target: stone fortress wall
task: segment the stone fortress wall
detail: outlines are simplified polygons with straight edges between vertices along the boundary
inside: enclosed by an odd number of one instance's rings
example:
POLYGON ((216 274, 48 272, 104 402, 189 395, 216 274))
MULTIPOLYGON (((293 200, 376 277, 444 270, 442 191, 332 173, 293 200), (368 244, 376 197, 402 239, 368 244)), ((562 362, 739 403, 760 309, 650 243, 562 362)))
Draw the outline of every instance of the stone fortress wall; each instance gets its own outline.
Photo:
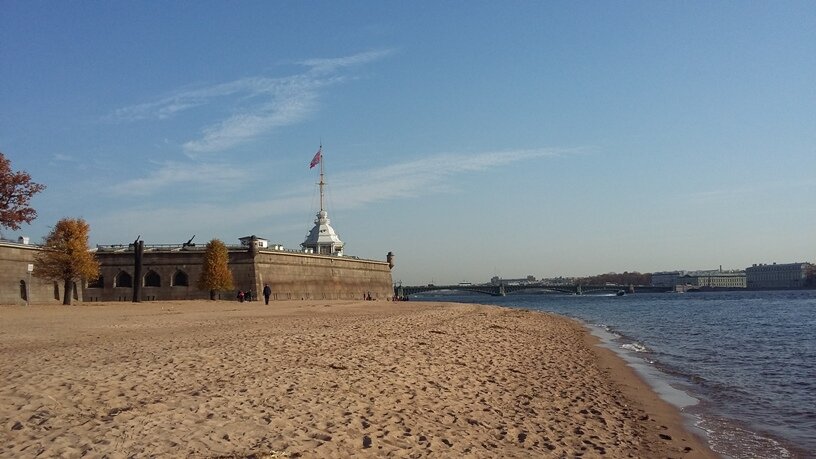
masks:
MULTIPOLYGON (((251 290, 259 298, 266 282, 272 290, 271 300, 306 299, 361 299, 369 295, 374 299, 390 299, 393 294, 392 278, 388 262, 330 255, 320 255, 280 250, 253 250, 242 247, 231 247, 229 251, 229 265, 233 274, 235 291, 219 292, 219 299, 235 300, 237 290, 251 290)), ((196 284, 201 273, 204 247, 148 248, 144 251, 141 284, 141 301, 201 299, 209 299, 209 292, 198 289, 196 284)), ((77 284, 75 299, 88 302, 103 301, 132 301, 135 268, 133 248, 123 244, 118 248, 99 249, 96 254, 101 266, 101 282, 77 284)), ((28 283, 27 264, 33 263, 34 255, 40 249, 36 246, 2 242, 0 246, 0 304, 26 304, 21 291, 21 281, 28 283)), ((30 298, 32 303, 62 303, 62 285, 30 276, 30 298)))
MULTIPOLYGON (((257 298, 267 282, 272 288, 272 300, 299 299, 362 299, 364 294, 370 294, 373 299, 390 299, 393 294, 392 280, 388 262, 333 256, 323 256, 296 252, 260 250, 255 254, 245 248, 237 249, 231 248, 229 252, 229 265, 233 275, 235 292, 219 292, 220 299, 234 299, 238 290, 251 290, 257 298)), ((198 290, 196 284, 202 270, 203 247, 183 250, 151 250, 148 246, 143 255, 143 274, 141 295, 143 301, 162 300, 208 299, 210 292, 198 290)), ((131 249, 118 252, 97 252, 102 268, 102 287, 87 287, 85 294, 88 301, 132 301, 132 279, 134 272, 134 255, 131 249), (131 284, 119 281, 123 279, 131 278, 131 284)))
MULTIPOLYGON (((156 251, 148 249, 144 252, 141 286, 141 297, 142 301, 163 300, 208 299, 209 293, 196 289, 196 282, 200 274, 203 255, 203 250, 183 251, 160 250, 156 251)), ((87 284, 85 290, 86 301, 132 301, 135 270, 134 254, 132 247, 124 246, 120 249, 97 250, 96 255, 100 263, 101 282, 87 284)))
MULTIPOLYGON (((56 282, 40 279, 28 274, 28 265, 34 263, 35 254, 40 250, 38 246, 26 243, 0 240, 0 304, 9 305, 26 305, 26 295, 28 295, 31 303, 44 304, 61 304, 64 291, 64 286, 62 282, 56 282)), ((82 298, 81 288, 74 288, 74 298, 78 300, 82 298)))
MULTIPOLYGON (((260 251, 255 259, 253 292, 261 292, 265 283, 269 283, 272 290, 272 299, 284 300, 289 299, 363 299, 367 294, 373 299, 390 299, 393 295, 393 283, 389 265, 387 262, 332 256, 323 256, 279 251, 260 251)), ((237 285, 238 278, 233 270, 237 285)))

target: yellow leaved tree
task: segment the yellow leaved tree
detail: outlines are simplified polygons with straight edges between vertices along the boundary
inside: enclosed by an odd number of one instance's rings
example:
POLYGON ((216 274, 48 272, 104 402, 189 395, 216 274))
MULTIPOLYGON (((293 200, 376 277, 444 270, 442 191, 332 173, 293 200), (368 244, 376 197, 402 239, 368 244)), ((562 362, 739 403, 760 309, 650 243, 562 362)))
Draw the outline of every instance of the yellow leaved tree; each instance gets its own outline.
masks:
POLYGON ((233 277, 228 265, 229 256, 227 248, 223 242, 217 239, 214 239, 207 243, 204 255, 202 270, 198 282, 198 288, 201 290, 209 290, 211 300, 216 300, 216 291, 224 291, 234 289, 233 277))
POLYGON ((92 280, 98 278, 100 271, 99 263, 93 253, 88 250, 89 226, 83 219, 76 219, 64 218, 58 222, 45 238, 43 248, 35 257, 34 276, 45 279, 64 282, 64 290, 63 305, 70 305, 75 281, 92 280))

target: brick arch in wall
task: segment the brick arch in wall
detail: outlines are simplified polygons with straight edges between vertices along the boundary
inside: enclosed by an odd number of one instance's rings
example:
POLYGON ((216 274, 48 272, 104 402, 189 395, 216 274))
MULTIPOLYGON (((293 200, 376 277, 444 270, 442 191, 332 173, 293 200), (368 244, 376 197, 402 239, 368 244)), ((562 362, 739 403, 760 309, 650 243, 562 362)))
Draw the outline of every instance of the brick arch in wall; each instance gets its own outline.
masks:
POLYGON ((171 282, 171 286, 189 286, 189 275, 184 271, 177 269, 173 275, 171 282))
POLYGON ((121 271, 114 277, 114 287, 118 287, 131 288, 133 287, 133 280, 131 275, 125 271, 121 271))
POLYGON ((157 272, 153 270, 149 270, 145 275, 143 279, 143 287, 161 287, 161 276, 157 272))
POLYGON ((101 274, 97 279, 94 280, 89 282, 87 287, 90 288, 104 288, 104 278, 101 274))

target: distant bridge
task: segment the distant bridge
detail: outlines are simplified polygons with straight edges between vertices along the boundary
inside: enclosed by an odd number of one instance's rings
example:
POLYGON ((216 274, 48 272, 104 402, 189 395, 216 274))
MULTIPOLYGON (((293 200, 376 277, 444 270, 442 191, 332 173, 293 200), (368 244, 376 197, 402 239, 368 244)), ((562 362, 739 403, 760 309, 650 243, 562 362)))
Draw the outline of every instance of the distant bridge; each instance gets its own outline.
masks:
POLYGON ((543 291, 557 293, 580 295, 590 293, 599 293, 603 292, 614 293, 622 292, 626 293, 647 292, 667 292, 672 289, 665 287, 660 287, 625 285, 614 285, 610 284, 598 285, 564 284, 527 283, 523 284, 499 285, 488 284, 476 285, 472 284, 440 285, 429 284, 422 286, 395 286, 395 295, 400 298, 419 293, 437 291, 455 291, 472 292, 495 296, 505 296, 512 293, 527 291, 543 291))

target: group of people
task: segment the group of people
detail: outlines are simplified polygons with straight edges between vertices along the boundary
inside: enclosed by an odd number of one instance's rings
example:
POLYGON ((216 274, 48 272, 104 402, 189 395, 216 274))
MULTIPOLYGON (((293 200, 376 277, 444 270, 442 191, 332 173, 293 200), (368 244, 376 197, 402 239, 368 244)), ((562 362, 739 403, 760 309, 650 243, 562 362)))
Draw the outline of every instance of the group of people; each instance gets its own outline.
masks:
MULTIPOLYGON (((244 292, 243 290, 239 290, 237 296, 239 302, 258 300, 253 291, 251 289, 244 292)), ((265 304, 269 305, 269 299, 271 295, 271 287, 266 283, 262 292, 265 300, 265 304)))

